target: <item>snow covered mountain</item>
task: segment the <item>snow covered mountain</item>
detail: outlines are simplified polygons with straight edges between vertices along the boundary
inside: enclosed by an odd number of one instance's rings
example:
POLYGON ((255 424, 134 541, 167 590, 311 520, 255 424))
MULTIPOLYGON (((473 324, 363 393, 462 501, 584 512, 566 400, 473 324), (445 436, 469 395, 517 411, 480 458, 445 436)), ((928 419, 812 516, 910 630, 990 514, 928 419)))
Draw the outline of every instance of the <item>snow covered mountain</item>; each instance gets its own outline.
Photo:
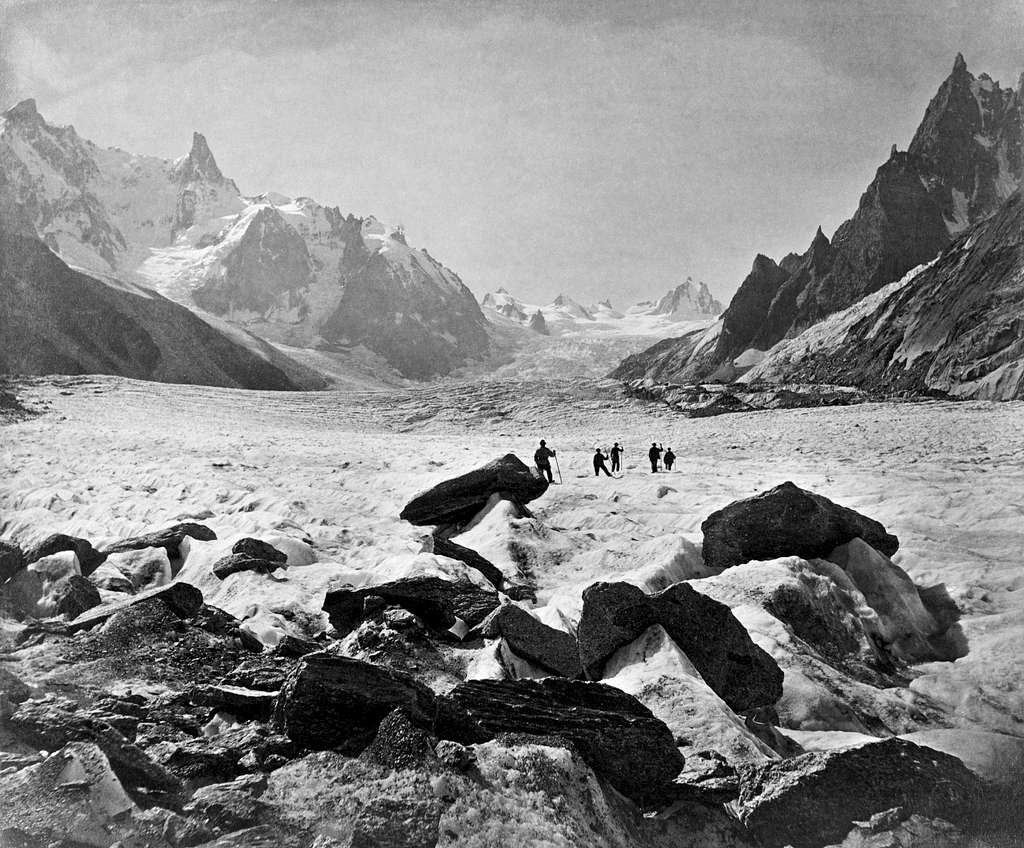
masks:
POLYGON ((280 344, 344 353, 359 345, 380 355, 406 377, 429 378, 488 351, 487 324, 473 296, 456 275, 422 250, 409 247, 402 233, 371 218, 357 218, 311 200, 270 194, 247 197, 220 170, 204 137, 196 132, 189 154, 173 162, 96 146, 69 127, 50 126, 39 114, 34 101, 26 100, 4 113, 0 121, 0 174, 46 243, 71 265, 102 274, 114 273, 151 288, 183 305, 219 316, 280 344))
POLYGON ((773 347, 760 362, 742 376, 743 382, 829 382, 887 391, 941 392, 964 398, 1008 400, 1024 398, 1024 204, 1019 190, 992 216, 961 235, 935 262, 908 275, 794 337, 773 347))
POLYGON ((1024 126, 1021 89, 1002 88, 987 75, 973 76, 959 54, 951 73, 932 100, 907 151, 898 151, 895 145, 861 199, 855 215, 839 227, 830 241, 819 229, 805 253, 787 255, 780 263, 759 255, 715 328, 665 341, 622 363, 613 376, 630 379, 640 377, 683 382, 708 379, 730 380, 760 359, 764 351, 895 281, 920 264, 931 261, 964 230, 994 212, 1019 187, 1024 167, 1024 126))
MULTIPOLYGON (((678 320, 691 320, 707 316, 716 316, 722 312, 723 308, 720 302, 714 298, 704 282, 695 283, 691 277, 687 277, 686 281, 667 293, 656 303, 650 304, 650 314, 666 315, 678 320)), ((650 302, 646 302, 635 305, 634 309, 643 310, 650 302)))

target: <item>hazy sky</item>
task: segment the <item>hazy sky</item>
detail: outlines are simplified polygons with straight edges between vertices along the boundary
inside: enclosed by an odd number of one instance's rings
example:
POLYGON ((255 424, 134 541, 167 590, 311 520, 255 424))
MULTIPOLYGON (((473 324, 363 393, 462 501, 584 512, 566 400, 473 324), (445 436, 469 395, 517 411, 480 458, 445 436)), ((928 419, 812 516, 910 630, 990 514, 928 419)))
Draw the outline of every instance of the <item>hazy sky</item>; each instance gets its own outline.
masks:
POLYGON ((44 116, 104 145, 173 158, 187 151, 193 129, 204 132, 221 167, 247 194, 267 190, 308 195, 342 210, 404 224, 409 240, 453 268, 478 295, 502 285, 529 301, 550 301, 560 290, 586 301, 609 297, 619 305, 660 294, 689 275, 705 280, 723 300, 734 291, 759 251, 775 257, 806 249, 819 223, 828 235, 849 215, 893 142, 905 149, 928 101, 962 50, 971 70, 1014 85, 1024 66, 1024 3, 1019 0, 872 2, 813 0, 678 2, 328 2, 212 0, 8 2, 0 30, 0 100, 34 96, 44 116))

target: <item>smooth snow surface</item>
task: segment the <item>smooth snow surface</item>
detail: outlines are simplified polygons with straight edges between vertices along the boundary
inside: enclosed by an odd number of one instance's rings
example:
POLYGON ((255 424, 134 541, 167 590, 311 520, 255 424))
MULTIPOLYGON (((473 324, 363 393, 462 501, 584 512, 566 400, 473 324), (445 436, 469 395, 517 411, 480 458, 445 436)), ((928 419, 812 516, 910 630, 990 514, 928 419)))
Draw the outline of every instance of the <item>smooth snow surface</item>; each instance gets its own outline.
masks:
MULTIPOLYGON (((320 611, 323 595, 332 584, 370 585, 417 572, 482 579, 452 559, 421 553, 428 530, 398 520, 400 509, 417 492, 510 451, 529 462, 540 437, 556 450, 562 480, 529 506, 534 518, 518 518, 499 500, 458 540, 492 556, 498 566, 535 583, 541 621, 572 631, 582 589, 596 580, 628 580, 655 592, 680 579, 707 578, 698 551, 701 522, 715 509, 788 480, 881 521, 902 543, 893 560, 921 587, 943 582, 960 608, 969 654, 955 661, 912 666, 909 685, 885 691, 841 675, 810 655, 808 647, 757 602, 734 592, 734 613, 758 644, 786 665, 786 693, 780 707, 785 726, 804 732, 911 733, 941 729, 999 734, 983 741, 944 737, 943 744, 977 751, 1007 736, 1024 737, 1024 571, 1024 403, 929 402, 775 411, 693 420, 623 397, 609 384, 575 381, 450 383, 382 392, 268 393, 143 383, 113 378, 38 379, 20 391, 30 401, 49 403, 48 414, 0 429, 0 535, 28 545, 55 531, 69 533, 101 545, 186 520, 202 521, 219 533, 217 542, 188 542, 179 578, 195 582, 211 602, 246 620, 246 626, 269 645, 286 633, 314 634, 326 626, 320 611), (244 534, 270 540, 286 548, 292 563, 271 575, 241 573, 219 582, 209 571, 210 564, 244 534), (624 473, 620 479, 594 478, 590 460, 594 446, 609 447, 614 440, 625 446, 624 473), (645 450, 653 440, 672 445, 679 456, 676 472, 650 474, 645 450)), ((639 675, 632 688, 649 679, 637 663, 669 669, 665 645, 624 658, 619 675, 639 675)), ((160 581, 160 565, 118 562, 137 579, 160 581)), ((658 697, 669 717, 681 702, 669 688, 658 697)), ((795 565, 771 565, 782 580, 795 565)))

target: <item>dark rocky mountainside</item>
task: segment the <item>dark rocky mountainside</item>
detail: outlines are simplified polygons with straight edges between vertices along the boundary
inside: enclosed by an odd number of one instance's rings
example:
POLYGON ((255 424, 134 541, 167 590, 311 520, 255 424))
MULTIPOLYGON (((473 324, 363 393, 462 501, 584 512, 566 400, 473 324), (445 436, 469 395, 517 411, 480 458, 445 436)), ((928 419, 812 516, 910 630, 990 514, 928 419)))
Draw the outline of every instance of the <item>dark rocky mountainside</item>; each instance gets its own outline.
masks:
POLYGON ((258 389, 294 390, 302 387, 271 360, 272 348, 263 357, 235 342, 181 306, 142 288, 109 285, 70 268, 33 236, 0 230, 0 371, 19 374, 98 373, 169 382, 258 389))
POLYGON ((623 362, 612 376, 625 380, 641 377, 681 382, 709 379, 731 380, 757 360, 750 352, 762 352, 896 280, 917 266, 933 259, 963 230, 993 213, 1018 188, 1024 168, 1021 151, 1023 133, 1021 91, 1000 87, 985 74, 974 77, 958 54, 952 73, 941 85, 907 151, 893 150, 863 195, 854 216, 839 227, 830 242, 819 229, 806 252, 776 262, 760 255, 712 334, 695 333, 653 347, 623 362))
POLYGON ((895 284, 773 350, 766 360, 745 375, 744 379, 776 381, 827 382, 889 392, 947 393, 962 397, 1003 400, 1024 398, 1024 201, 1018 191, 994 215, 960 236, 936 262, 904 284, 895 284))

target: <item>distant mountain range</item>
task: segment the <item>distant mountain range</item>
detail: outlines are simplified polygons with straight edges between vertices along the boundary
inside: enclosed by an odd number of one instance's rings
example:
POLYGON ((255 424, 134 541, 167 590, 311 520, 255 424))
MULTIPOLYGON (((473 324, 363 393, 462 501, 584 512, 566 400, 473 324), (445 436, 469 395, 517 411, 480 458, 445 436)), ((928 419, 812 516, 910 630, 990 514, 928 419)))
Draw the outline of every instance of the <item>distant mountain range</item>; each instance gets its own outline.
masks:
POLYGON ((270 194, 243 196, 235 183, 222 174, 204 137, 195 133, 190 153, 174 162, 100 147, 78 136, 73 127, 55 127, 44 120, 30 99, 5 112, 0 120, 0 178, 13 207, 56 254, 84 273, 116 278, 149 288, 200 313, 220 317, 275 343, 342 354, 358 345, 375 352, 405 377, 424 378, 446 373, 468 359, 485 355, 489 348, 488 325, 473 295, 455 274, 422 250, 408 246, 403 233, 370 217, 357 218, 311 200, 270 194))
POLYGON ((1010 271, 1015 241, 1009 221, 1016 220, 1019 198, 1015 195, 1024 172, 1024 118, 1021 89, 1003 88, 985 74, 974 77, 959 54, 949 77, 941 84, 906 152, 893 149, 860 200, 857 212, 828 239, 819 229, 807 250, 776 261, 759 255, 718 323, 658 344, 621 362, 613 377, 678 382, 733 380, 756 366, 747 379, 789 378, 799 375, 860 385, 875 383, 895 387, 939 390, 963 396, 1020 397, 1021 339, 1021 291, 1010 271), (901 287, 896 281, 945 250, 942 259, 901 287), (980 268, 982 261, 993 263, 1000 271, 980 268), (796 351, 817 350, 814 356, 796 356, 796 351))

